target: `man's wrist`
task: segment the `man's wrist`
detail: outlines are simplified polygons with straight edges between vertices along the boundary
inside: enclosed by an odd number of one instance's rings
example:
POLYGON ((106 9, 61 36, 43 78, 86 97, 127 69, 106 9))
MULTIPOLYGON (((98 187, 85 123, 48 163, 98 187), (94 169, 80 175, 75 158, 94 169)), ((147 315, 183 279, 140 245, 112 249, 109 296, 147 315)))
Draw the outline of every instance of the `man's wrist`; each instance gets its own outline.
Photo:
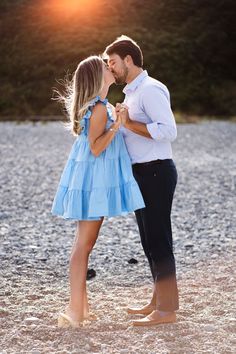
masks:
POLYGON ((132 124, 132 120, 131 119, 127 119, 124 125, 125 128, 129 129, 129 128, 132 124))

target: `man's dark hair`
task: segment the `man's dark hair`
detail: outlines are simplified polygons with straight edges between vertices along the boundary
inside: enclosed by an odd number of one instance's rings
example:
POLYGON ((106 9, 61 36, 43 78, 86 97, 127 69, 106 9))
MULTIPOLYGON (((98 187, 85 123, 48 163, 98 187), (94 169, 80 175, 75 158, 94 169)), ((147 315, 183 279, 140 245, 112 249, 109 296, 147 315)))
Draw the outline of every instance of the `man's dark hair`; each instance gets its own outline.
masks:
POLYGON ((135 41, 130 38, 126 36, 122 35, 123 36, 118 37, 115 41, 108 46, 106 48, 104 54, 107 55, 116 54, 120 56, 122 60, 129 54, 132 58, 134 65, 141 67, 143 66, 143 57, 142 52, 140 48, 135 41))

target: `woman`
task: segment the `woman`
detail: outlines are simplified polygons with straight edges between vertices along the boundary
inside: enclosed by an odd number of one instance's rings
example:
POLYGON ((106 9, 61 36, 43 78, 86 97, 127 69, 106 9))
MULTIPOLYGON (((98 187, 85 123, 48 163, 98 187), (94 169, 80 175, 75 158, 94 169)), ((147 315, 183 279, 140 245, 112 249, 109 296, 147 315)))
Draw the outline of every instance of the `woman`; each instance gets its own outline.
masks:
POLYGON ((114 119, 114 111, 106 98, 110 86, 115 80, 111 72, 101 58, 96 56, 91 56, 81 62, 78 66, 68 91, 68 96, 63 97, 70 119, 72 131, 77 137, 73 145, 67 162, 61 177, 57 192, 53 202, 52 213, 68 219, 73 219, 77 221, 77 229, 70 259, 70 300, 65 312, 60 314, 58 321, 59 326, 70 326, 77 327, 85 319, 89 317, 89 309, 86 288, 86 278, 88 263, 88 258, 96 241, 104 216, 112 216, 121 215, 144 207, 142 195, 132 174, 131 162, 123 139, 119 129, 121 122, 120 118, 114 119))

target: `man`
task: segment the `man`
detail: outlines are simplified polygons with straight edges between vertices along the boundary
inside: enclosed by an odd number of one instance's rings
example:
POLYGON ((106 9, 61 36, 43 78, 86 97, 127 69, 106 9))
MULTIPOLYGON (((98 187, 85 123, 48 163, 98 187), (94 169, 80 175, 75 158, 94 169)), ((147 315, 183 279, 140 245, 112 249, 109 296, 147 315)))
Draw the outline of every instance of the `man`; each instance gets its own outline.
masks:
POLYGON ((178 293, 176 279, 175 259, 173 255, 171 221, 170 217, 173 197, 177 181, 177 172, 172 157, 171 143, 177 136, 175 120, 170 105, 170 98, 168 88, 160 82, 148 76, 147 70, 143 70, 143 57, 140 47, 130 38, 126 36, 121 36, 106 48, 104 54, 107 58, 110 69, 115 77, 117 84, 127 84, 124 89, 125 97, 124 104, 118 104, 116 110, 122 117, 123 126, 122 130, 132 163, 134 176, 139 184, 145 203, 146 207, 137 211, 136 216, 143 248, 149 263, 154 283, 152 299, 149 304, 141 308, 128 308, 128 314, 142 314, 147 316, 139 320, 133 321, 133 325, 140 326, 147 326, 162 323, 168 323, 175 322, 176 318, 175 312, 178 308, 178 293))

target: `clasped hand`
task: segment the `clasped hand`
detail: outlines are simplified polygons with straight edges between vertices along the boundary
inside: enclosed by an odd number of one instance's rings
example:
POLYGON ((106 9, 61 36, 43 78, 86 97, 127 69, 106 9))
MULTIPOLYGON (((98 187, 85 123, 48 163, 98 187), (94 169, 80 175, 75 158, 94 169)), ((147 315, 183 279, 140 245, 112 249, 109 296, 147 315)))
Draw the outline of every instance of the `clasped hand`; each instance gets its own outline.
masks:
POLYGON ((117 121, 124 126, 125 126, 130 119, 128 110, 128 106, 123 103, 117 103, 115 109, 117 117, 117 121))

